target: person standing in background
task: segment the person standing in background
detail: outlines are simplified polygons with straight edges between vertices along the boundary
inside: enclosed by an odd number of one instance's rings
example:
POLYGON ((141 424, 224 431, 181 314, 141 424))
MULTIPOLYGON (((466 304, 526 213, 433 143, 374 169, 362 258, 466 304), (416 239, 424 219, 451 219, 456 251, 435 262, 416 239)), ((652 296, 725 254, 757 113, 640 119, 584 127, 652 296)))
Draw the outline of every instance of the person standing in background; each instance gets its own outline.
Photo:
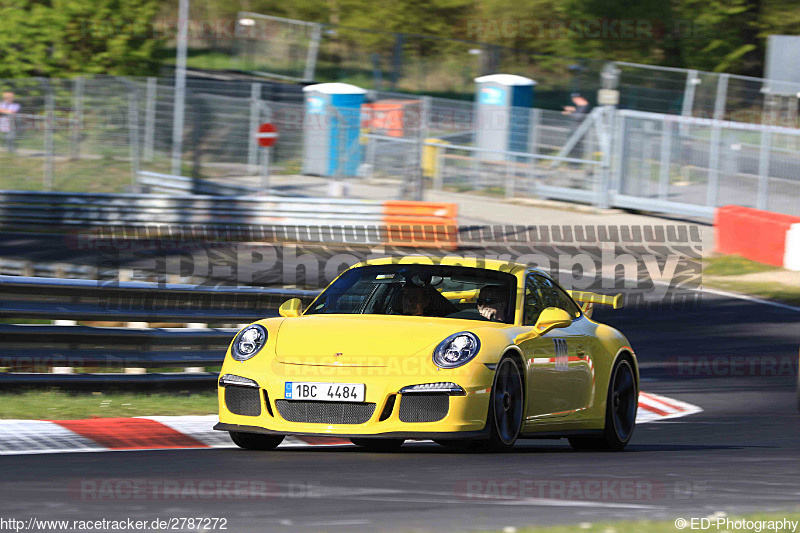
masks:
POLYGON ((589 111, 590 104, 588 100, 579 93, 572 93, 571 96, 572 105, 564 106, 563 114, 570 115, 575 120, 579 122, 584 118, 589 111))
POLYGON ((15 115, 20 111, 20 104, 14 102, 14 92, 7 91, 2 94, 2 102, 0 102, 0 132, 4 133, 8 153, 14 153, 15 148, 16 130, 16 124, 15 115))
MULTIPOLYGON (((565 106, 561 114, 568 115, 573 120, 572 132, 577 129, 586 117, 589 112, 590 105, 588 100, 579 93, 572 93, 571 96, 572 105, 565 106)), ((585 157, 584 150, 584 140, 582 136, 577 141, 571 152, 572 157, 581 158, 585 157)))

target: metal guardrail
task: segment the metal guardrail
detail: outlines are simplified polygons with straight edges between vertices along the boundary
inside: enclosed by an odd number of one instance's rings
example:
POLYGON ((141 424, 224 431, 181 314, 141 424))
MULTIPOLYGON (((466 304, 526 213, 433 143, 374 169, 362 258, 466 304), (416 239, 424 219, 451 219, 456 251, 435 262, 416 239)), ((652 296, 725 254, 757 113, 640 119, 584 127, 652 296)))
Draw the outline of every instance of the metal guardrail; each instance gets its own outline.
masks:
POLYGON ((141 329, 117 327, 67 326, 49 325, 18 325, 0 324, 0 335, 5 340, 0 350, 0 367, 87 367, 112 369, 117 368, 143 367, 150 368, 216 366, 221 364, 221 358, 237 329, 233 328, 155 328, 141 329))
MULTIPOLYGON (((47 263, 13 259, 9 259, 0 257, 0 275, 39 277, 68 278, 79 279, 98 279, 98 268, 88 265, 78 265, 63 263, 47 263)), ((113 272, 116 278, 119 272, 113 272)))
MULTIPOLYGON (((128 368, 209 367, 219 366, 237 328, 147 328, 103 327, 80 325, 22 325, 0 324, 0 366, 15 370, 0 373, 0 388, 38 385, 76 388, 87 387, 174 386, 183 387, 206 386, 217 378, 215 372, 124 373, 128 368), (84 372, 63 374, 31 371, 66 367, 84 372), (103 373, 85 371, 102 368, 103 373)), ((105 282, 86 280, 0 276, 0 318, 26 318, 75 321, 208 323, 226 326, 277 315, 277 307, 286 299, 296 297, 307 303, 317 295, 317 291, 276 288, 213 287, 142 282, 105 282)))
POLYGON ((200 224, 208 226, 265 225, 271 226, 322 225, 326 224, 347 225, 381 224, 383 219, 383 202, 367 200, 254 196, 167 195, 74 193, 0 190, 0 225, 27 228, 34 226, 58 227, 133 226, 147 224, 200 224))
MULTIPOLYGON (((223 184, 207 180, 146 171, 139 171, 137 181, 143 192, 149 194, 196 194, 222 196, 229 196, 241 194, 250 195, 258 193, 255 189, 237 185, 223 184)), ((275 196, 280 196, 272 189, 269 194, 275 196)))
POLYGON ((94 390, 109 389, 140 390, 150 392, 154 390, 207 390, 212 389, 218 375, 214 373, 176 373, 125 374, 115 373, 75 374, 15 373, 0 373, 0 390, 21 389, 28 389, 32 387, 41 387, 48 388, 55 387, 67 390, 94 390))
POLYGON ((219 239, 269 242, 330 243, 370 245, 384 244, 439 247, 456 245, 453 231, 458 221, 456 204, 297 197, 257 196, 250 194, 238 196, 123 194, 74 193, 0 190, 0 228, 22 231, 68 232, 87 229, 93 232, 124 233, 129 229, 149 228, 148 237, 173 236, 178 232, 189 234, 195 239, 219 239))
POLYGON ((146 282, 124 282, 0 276, 0 318, 20 318, 115 321, 237 323, 248 322, 269 316, 277 316, 277 306, 286 299, 296 297, 308 301, 316 295, 316 291, 270 288, 197 286, 185 284, 165 284, 146 282))

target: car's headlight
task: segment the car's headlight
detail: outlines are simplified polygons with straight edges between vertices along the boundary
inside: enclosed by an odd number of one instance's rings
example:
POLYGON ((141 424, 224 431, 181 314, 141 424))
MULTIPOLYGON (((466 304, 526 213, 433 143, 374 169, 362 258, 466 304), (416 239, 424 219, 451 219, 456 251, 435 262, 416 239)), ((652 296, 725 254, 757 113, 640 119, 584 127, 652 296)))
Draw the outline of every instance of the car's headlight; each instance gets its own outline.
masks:
POLYGON ((233 342, 232 347, 231 354, 234 359, 238 361, 244 361, 249 359, 256 355, 263 347, 267 340, 267 331, 262 325, 254 324, 244 328, 243 330, 239 332, 233 342))
POLYGON ((437 346, 433 354, 433 360, 436 365, 442 368, 455 368, 463 365, 476 356, 480 348, 480 342, 477 336, 470 332, 459 332, 448 337, 437 346))

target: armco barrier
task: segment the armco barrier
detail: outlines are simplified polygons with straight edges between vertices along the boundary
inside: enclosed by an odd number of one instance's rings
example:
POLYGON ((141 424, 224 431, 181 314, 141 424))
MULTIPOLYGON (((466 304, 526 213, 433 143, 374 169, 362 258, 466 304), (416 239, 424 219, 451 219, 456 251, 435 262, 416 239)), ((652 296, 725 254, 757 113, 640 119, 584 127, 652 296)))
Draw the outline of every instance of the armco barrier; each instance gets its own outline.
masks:
MULTIPOLYGON (((191 368, 219 366, 237 328, 147 328, 101 327, 81 325, 0 325, 0 367, 10 368, 12 372, 0 372, 0 387, 57 386, 70 388, 131 387, 191 387, 212 385, 217 375, 213 372, 173 372, 130 374, 125 369, 178 367, 191 368), (83 371, 76 374, 49 373, 48 369, 65 369, 83 371), (92 369, 104 369, 96 374, 92 369)), ((0 276, 0 318, 26 318, 75 321, 185 323, 234 325, 276 315, 278 306, 287 299, 296 297, 308 304, 319 292, 282 288, 222 287, 169 284, 0 276)))
POLYGON ((297 289, 213 286, 143 282, 130 282, 0 276, 0 318, 22 318, 109 321, 243 323, 270 316, 277 316, 277 307, 285 300, 294 297, 310 301, 318 292, 297 289))
POLYGON ((372 200, 260 196, 245 195, 235 196, 65 193, 60 192, 0 191, 0 227, 17 231, 61 231, 66 232, 116 228, 121 231, 145 226, 166 225, 192 228, 193 234, 204 231, 254 229, 258 232, 240 231, 245 237, 257 233, 272 242, 283 240, 308 243, 391 244, 419 247, 452 248, 456 247, 457 206, 450 203, 376 201, 372 200), (337 234, 336 240, 327 238, 332 232, 337 234))
MULTIPOLYGON (((729 205, 718 209, 715 215, 716 243, 716 251, 720 253, 740 255, 752 260, 776 266, 781 266, 794 265, 796 261, 800 262, 800 250, 796 238, 791 230, 793 226, 800 224, 800 217, 739 206, 729 205)), ((800 265, 795 267, 800 271, 800 265)))
POLYGON ((4 341, 0 349, 0 366, 13 368, 28 367, 89 367, 121 370, 128 367, 150 367, 154 368, 216 366, 220 365, 228 345, 236 332, 237 328, 149 328, 99 327, 72 325, 18 325, 0 324, 0 336, 4 341))

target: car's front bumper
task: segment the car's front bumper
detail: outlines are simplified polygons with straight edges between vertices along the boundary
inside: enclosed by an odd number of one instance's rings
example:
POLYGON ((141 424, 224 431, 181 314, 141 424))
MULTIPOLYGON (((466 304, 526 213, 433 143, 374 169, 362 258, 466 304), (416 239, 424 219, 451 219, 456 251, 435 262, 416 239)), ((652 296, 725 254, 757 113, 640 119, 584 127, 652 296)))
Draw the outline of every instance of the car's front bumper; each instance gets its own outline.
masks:
MULTIPOLYGON (((232 412, 226 401, 225 386, 218 386, 219 413, 220 423, 214 428, 219 430, 290 435, 305 435, 350 437, 361 436, 416 438, 478 438, 485 436, 486 422, 494 371, 480 363, 468 364, 459 369, 413 373, 393 372, 381 367, 328 367, 272 363, 269 372, 261 372, 244 364, 224 365, 221 374, 232 374, 255 381, 259 387, 251 387, 250 397, 254 399, 256 389, 260 406, 246 415, 232 412), (321 423, 304 420, 291 421, 285 416, 288 404, 284 403, 279 408, 278 401, 293 402, 284 399, 285 383, 294 381, 346 383, 362 383, 366 384, 364 404, 375 404, 365 421, 357 423, 340 423, 330 420, 321 423), (404 420, 401 414, 402 399, 411 395, 398 393, 405 386, 438 382, 453 382, 465 391, 460 395, 448 395, 445 414, 440 420, 421 422, 404 420)), ((334 407, 329 404, 322 409, 328 413, 334 407)), ((415 393, 417 399, 423 394, 415 393)))

